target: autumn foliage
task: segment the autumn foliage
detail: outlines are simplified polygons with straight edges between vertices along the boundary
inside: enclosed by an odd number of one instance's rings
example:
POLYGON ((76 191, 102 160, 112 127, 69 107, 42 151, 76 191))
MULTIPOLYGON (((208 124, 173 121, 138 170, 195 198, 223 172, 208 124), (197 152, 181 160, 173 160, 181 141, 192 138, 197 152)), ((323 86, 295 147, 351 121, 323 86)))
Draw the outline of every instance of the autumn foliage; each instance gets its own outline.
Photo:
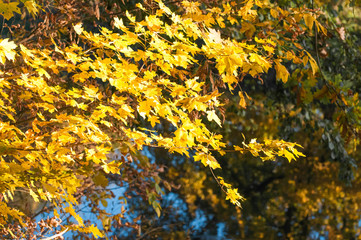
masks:
MULTIPOLYGON (((280 82, 286 84, 292 76, 286 66, 290 62, 299 66, 298 74, 313 80, 318 71, 316 60, 298 41, 309 34, 327 35, 327 31, 317 20, 320 12, 304 7, 283 9, 268 1, 221 1, 217 4, 186 1, 176 4, 159 1, 146 1, 143 5, 138 3, 133 10, 125 11, 94 27, 84 22, 74 9, 68 9, 56 0, 51 7, 33 0, 24 0, 16 2, 0 1, 0 13, 5 20, 17 19, 20 13, 26 22, 44 15, 43 28, 36 32, 38 45, 31 34, 27 35, 20 29, 13 29, 13 36, 0 39, 0 115, 0 187, 0 224, 3 236, 29 236, 29 218, 35 214, 12 203, 20 191, 31 197, 36 204, 44 203, 45 211, 52 212, 55 220, 64 216, 73 216, 72 220, 62 225, 62 229, 91 233, 97 238, 105 235, 95 224, 83 220, 76 210, 79 204, 86 199, 94 205, 94 211, 110 222, 117 222, 119 228, 125 213, 114 215, 96 207, 100 202, 105 208, 112 194, 106 190, 111 179, 130 184, 138 181, 140 192, 158 214, 162 215, 159 200, 164 188, 171 192, 173 186, 159 178, 160 167, 143 161, 142 150, 150 148, 160 148, 172 153, 190 158, 208 168, 224 193, 223 197, 240 208, 243 199, 238 190, 222 178, 222 171, 213 172, 221 166, 215 156, 235 152, 252 155, 266 161, 281 157, 291 161, 303 156, 297 143, 276 139, 243 138, 242 145, 233 145, 223 140, 223 136, 209 130, 209 125, 214 123, 221 129, 226 115, 222 96, 228 92, 238 96, 238 108, 247 108, 252 99, 238 84, 247 76, 257 81, 263 81, 263 76, 272 70, 280 82), (54 27, 56 21, 48 22, 58 16, 48 7, 66 12, 67 19, 60 20, 69 28, 54 27), (138 174, 132 162, 138 162, 143 171, 138 174), (18 223, 24 231, 14 230, 18 223)), ((61 223, 52 221, 42 225, 49 227, 59 227, 61 223)), ((94 12, 96 18, 100 19, 99 10, 103 5, 96 5, 94 12)), ((100 229, 107 230, 105 222, 100 229)))

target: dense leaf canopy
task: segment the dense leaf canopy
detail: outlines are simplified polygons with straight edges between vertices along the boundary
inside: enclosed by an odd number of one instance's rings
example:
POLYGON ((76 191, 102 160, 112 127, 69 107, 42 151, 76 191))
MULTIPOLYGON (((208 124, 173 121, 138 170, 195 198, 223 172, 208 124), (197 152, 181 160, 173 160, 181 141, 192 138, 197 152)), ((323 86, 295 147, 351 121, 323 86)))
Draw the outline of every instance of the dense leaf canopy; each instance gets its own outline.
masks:
POLYGON ((356 238, 360 236, 359 228, 361 204, 358 151, 360 123, 360 27, 355 23, 360 11, 357 1, 325 3, 321 1, 190 1, 127 1, 109 0, 73 1, 0 0, 0 14, 3 19, 0 46, 0 237, 5 238, 24 238, 35 239, 67 236, 72 239, 104 238, 152 238, 181 239, 189 237, 267 238, 356 238))

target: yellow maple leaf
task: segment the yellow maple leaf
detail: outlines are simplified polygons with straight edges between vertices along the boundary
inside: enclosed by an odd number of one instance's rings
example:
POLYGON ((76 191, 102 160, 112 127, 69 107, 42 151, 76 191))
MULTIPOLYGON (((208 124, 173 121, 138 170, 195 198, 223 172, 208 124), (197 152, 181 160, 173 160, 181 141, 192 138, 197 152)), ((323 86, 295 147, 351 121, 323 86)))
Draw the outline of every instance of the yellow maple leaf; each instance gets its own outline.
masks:
POLYGON ((317 71, 318 70, 318 66, 315 60, 314 59, 311 55, 311 54, 307 52, 307 54, 309 57, 309 62, 311 66, 313 74, 315 74, 317 71))
POLYGON ((314 17, 309 13, 308 13, 303 16, 306 26, 310 29, 308 30, 312 31, 314 21, 315 21, 314 17))
POLYGON ((124 30, 127 28, 124 26, 123 20, 118 18, 119 17, 115 17, 114 20, 114 26, 119 29, 124 30))
POLYGON ((74 28, 75 31, 79 36, 83 31, 82 23, 79 23, 75 25, 74 28))
POLYGON ((156 123, 160 123, 159 118, 158 117, 153 115, 153 116, 148 117, 148 121, 150 122, 152 127, 154 127, 156 123))
POLYGON ((290 163, 291 161, 296 159, 295 158, 293 154, 285 149, 282 149, 284 150, 280 153, 284 155, 283 156, 287 158, 290 163))
POLYGON ((235 189, 229 188, 228 187, 226 195, 227 193, 226 200, 230 199, 229 200, 234 204, 240 205, 238 204, 240 204, 238 200, 242 200, 244 198, 238 193, 238 189, 235 189))
POLYGON ((240 97, 239 105, 243 108, 245 109, 246 107, 246 103, 245 98, 242 92, 241 91, 238 93, 240 97))
POLYGON ((140 102, 138 107, 138 111, 140 115, 141 115, 144 119, 146 115, 148 115, 151 110, 153 105, 154 105, 153 101, 150 99, 148 99, 148 100, 140 102))
POLYGON ((209 32, 208 37, 210 41, 211 42, 220 44, 218 43, 222 43, 223 40, 222 40, 221 36, 220 31, 218 31, 214 29, 209 29, 209 32))
POLYGON ((215 110, 211 110, 213 111, 207 111, 207 117, 208 121, 213 121, 213 120, 221 127, 222 127, 221 122, 218 116, 216 115, 215 110))
POLYGON ((220 163, 219 165, 218 161, 215 160, 214 157, 210 156, 212 157, 208 157, 207 164, 208 165, 213 169, 220 168, 221 168, 220 163))
POLYGON ((276 65, 275 64, 276 73, 276 77, 277 79, 281 79, 283 83, 286 83, 288 81, 289 73, 285 66, 280 63, 280 61, 275 61, 276 65))
POLYGON ((30 14, 34 17, 36 16, 39 10, 37 9, 41 7, 33 0, 28 0, 24 2, 24 5, 30 14))
POLYGON ((128 11, 126 11, 126 15, 129 20, 133 23, 135 23, 136 18, 134 17, 136 16, 132 16, 128 11))
POLYGON ((0 40, 0 63, 4 64, 6 59, 13 61, 14 61, 16 54, 17 53, 13 50, 18 46, 12 41, 8 41, 10 40, 7 38, 6 39, 0 40))
POLYGON ((20 8, 18 7, 19 3, 17 2, 11 2, 7 3, 3 1, 0 1, 0 15, 1 15, 7 20, 8 20, 14 16, 14 13, 12 12, 15 12, 19 14, 21 14, 20 8))
POLYGON ((93 224, 94 225, 92 225, 88 227, 89 231, 93 234, 95 238, 102 237, 104 237, 103 233, 101 233, 99 229, 93 224))

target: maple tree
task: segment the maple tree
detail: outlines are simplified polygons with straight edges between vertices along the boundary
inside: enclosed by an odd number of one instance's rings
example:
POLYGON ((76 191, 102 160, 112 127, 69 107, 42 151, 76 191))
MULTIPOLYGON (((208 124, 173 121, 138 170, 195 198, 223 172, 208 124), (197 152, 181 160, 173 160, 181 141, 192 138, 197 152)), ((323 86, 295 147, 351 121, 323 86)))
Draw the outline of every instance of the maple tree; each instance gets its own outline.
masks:
MULTIPOLYGON (((164 238, 209 238, 219 236, 231 239, 257 239, 261 238, 274 239, 317 239, 321 238, 340 239, 348 238, 353 239, 360 237, 359 223, 360 219, 359 175, 360 177, 359 162, 360 151, 357 147, 360 115, 358 98, 359 86, 360 29, 356 24, 359 8, 347 7, 342 0, 338 3, 322 2, 325 13, 322 17, 323 24, 327 27, 327 36, 318 36, 317 47, 315 45, 316 35, 300 43, 307 47, 314 56, 318 55, 323 77, 319 73, 314 79, 298 75, 297 66, 290 64, 286 68, 295 70, 286 85, 276 81, 274 71, 263 77, 263 84, 247 77, 239 84, 252 98, 252 102, 245 110, 236 105, 240 98, 231 95, 225 96, 228 101, 226 115, 227 120, 220 132, 226 141, 240 145, 244 138, 241 133, 261 139, 266 138, 280 138, 296 141, 304 147, 303 152, 308 157, 290 164, 284 161, 270 162, 264 163, 250 154, 229 153, 223 157, 217 156, 221 166, 224 179, 237 184, 241 194, 246 199, 241 210, 228 207, 211 178, 211 174, 198 168, 188 161, 171 162, 171 157, 155 150, 153 154, 160 164, 165 164, 170 168, 166 175, 161 175, 182 186, 187 186, 174 191, 177 195, 171 194, 162 207, 166 213, 162 219, 150 218, 150 213, 142 222, 145 233, 152 232, 164 238), (180 210, 183 214, 176 214, 180 210)), ((138 206, 138 200, 133 207, 144 211, 145 206, 138 206)), ((287 2, 281 7, 287 7, 297 1, 287 2)))
MULTIPOLYGON (((222 167, 216 159, 235 153, 257 157, 264 161, 280 157, 291 161, 303 155, 299 150, 299 144, 269 137, 242 136, 242 142, 225 142, 219 131, 225 125, 228 114, 226 102, 236 94, 238 108, 249 108, 252 98, 241 87, 246 78, 262 82, 268 71, 275 71, 275 78, 283 84, 302 83, 298 98, 304 100, 316 87, 317 62, 307 47, 300 44, 306 33, 327 36, 327 31, 317 19, 321 11, 303 7, 284 8, 267 1, 193 2, 187 1, 171 3, 159 1, 146 1, 142 4, 129 1, 125 6, 115 1, 94 1, 93 5, 85 7, 83 2, 63 1, 49 3, 31 0, 23 0, 15 2, 0 2, 0 13, 7 21, 5 36, 0 41, 1 83, 1 160, 1 180, 0 224, 3 236, 39 237, 52 231, 71 231, 101 237, 114 226, 120 228, 126 226, 125 208, 116 214, 106 211, 107 204, 115 196, 109 187, 111 182, 121 186, 128 185, 128 191, 119 201, 129 200, 132 191, 150 204, 159 218, 161 211, 160 198, 164 189, 171 191, 175 186, 160 178, 164 168, 148 159, 144 151, 151 149, 162 149, 176 156, 191 158, 207 168, 211 178, 223 192, 224 198, 240 208, 243 198, 235 188, 222 177, 222 171, 213 171, 222 167), (87 202, 102 222, 101 232, 94 222, 85 221, 77 212, 80 202, 87 202), (34 219, 41 212, 52 212, 53 219, 42 220, 39 231, 33 223, 34 219), (20 196, 28 199, 26 206, 14 202, 20 196), (301 67, 292 72, 286 68, 292 63, 301 67), (213 132, 209 129, 213 122, 217 127, 213 132), (16 24, 8 25, 13 18, 16 24)), ((345 106, 356 106, 357 95, 346 95, 339 87, 328 84, 318 91, 317 99, 326 96, 343 110, 345 106)), ((346 136, 352 136, 354 124, 347 111, 340 111, 340 125, 346 136)), ((136 218, 131 226, 137 229, 136 218)))

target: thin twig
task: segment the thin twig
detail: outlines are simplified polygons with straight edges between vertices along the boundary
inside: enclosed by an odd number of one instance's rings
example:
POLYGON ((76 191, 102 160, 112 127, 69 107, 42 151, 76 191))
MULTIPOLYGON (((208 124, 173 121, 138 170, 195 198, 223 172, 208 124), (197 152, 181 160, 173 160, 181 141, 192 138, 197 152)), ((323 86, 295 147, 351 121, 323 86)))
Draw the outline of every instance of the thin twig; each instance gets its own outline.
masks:
POLYGON ((220 184, 219 180, 218 179, 214 173, 212 168, 210 166, 209 168, 210 170, 213 176, 213 177, 216 181, 220 187, 223 192, 227 194, 228 193, 224 190, 224 186, 220 184))
POLYGON ((49 240, 54 239, 61 236, 66 232, 68 231, 68 228, 66 228, 66 229, 59 233, 50 237, 40 239, 43 240, 49 240))

